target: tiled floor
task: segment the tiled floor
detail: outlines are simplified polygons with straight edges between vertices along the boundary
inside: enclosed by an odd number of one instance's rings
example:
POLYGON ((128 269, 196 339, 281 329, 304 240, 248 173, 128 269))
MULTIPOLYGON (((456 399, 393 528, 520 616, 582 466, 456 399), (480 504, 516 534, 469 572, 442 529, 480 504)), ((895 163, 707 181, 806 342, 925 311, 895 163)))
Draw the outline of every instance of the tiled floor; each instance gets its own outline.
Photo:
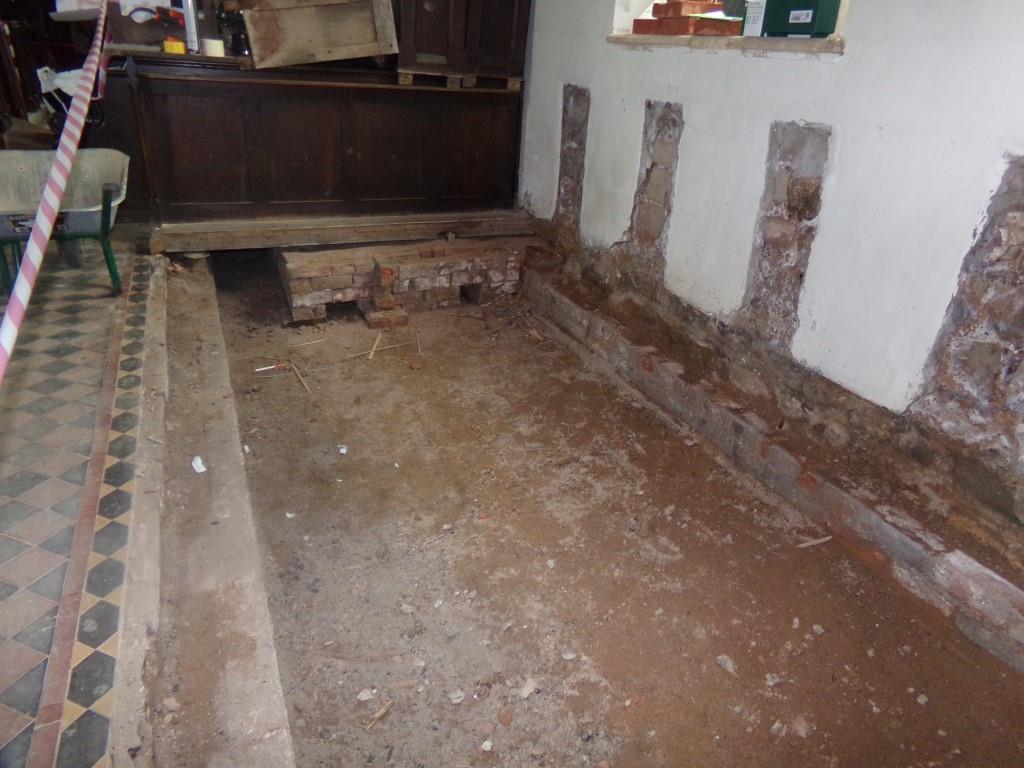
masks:
POLYGON ((4 768, 70 766, 104 766, 118 639, 118 625, 134 470, 133 464, 149 266, 141 259, 127 283, 127 296, 113 298, 99 252, 88 251, 81 269, 67 268, 57 257, 47 259, 0 396, 0 765, 4 768))

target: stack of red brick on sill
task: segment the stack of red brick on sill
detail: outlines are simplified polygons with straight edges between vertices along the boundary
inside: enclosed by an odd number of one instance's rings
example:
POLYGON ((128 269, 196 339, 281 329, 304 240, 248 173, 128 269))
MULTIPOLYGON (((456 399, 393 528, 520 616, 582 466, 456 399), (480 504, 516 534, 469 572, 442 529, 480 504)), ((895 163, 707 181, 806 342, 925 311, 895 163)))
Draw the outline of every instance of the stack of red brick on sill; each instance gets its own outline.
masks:
POLYGON ((477 302, 496 292, 515 293, 518 289, 528 246, 543 247, 540 241, 530 238, 500 238, 492 240, 439 240, 379 246, 319 249, 282 249, 277 252, 278 267, 293 322, 325 319, 327 303, 355 302, 371 327, 381 328, 408 324, 408 312, 459 306, 464 298, 477 302))
POLYGON ((652 8, 654 18, 641 18, 633 21, 633 34, 664 35, 689 35, 734 36, 742 34, 742 21, 728 18, 715 18, 702 15, 724 10, 722 3, 693 0, 671 0, 670 2, 656 3, 652 8))

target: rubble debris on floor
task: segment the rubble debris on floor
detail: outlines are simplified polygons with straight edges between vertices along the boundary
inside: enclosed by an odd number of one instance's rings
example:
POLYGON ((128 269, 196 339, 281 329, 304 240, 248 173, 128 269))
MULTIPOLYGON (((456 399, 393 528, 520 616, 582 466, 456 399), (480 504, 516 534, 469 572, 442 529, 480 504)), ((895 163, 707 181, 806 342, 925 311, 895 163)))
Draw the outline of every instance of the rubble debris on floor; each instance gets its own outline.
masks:
MULTIPOLYGON (((281 327, 273 311, 276 277, 270 261, 217 268, 221 313, 296 765, 329 766, 352 755, 371 765, 637 766, 836 765, 979 764, 1008 767, 1021 761, 1020 729, 1024 698, 1017 673, 949 628, 932 610, 849 554, 819 526, 742 474, 704 438, 665 421, 633 390, 615 387, 601 370, 586 366, 518 300, 466 313, 448 309, 413 316, 422 344, 345 362, 344 377, 329 367, 371 347, 380 333, 336 317, 319 326, 281 327), (310 396, 285 374, 264 381, 254 371, 265 358, 297 360, 309 375, 310 396)), ((184 712, 204 694, 200 689, 173 694, 184 712)), ((179 483, 199 483, 182 453, 179 483)), ((183 325, 191 315, 188 305, 178 308, 183 325)))
MULTIPOLYGON (((875 567, 884 569, 916 596, 929 603, 969 637, 1019 671, 1024 672, 1024 590, 946 540, 900 508, 867 497, 858 481, 835 472, 821 473, 809 469, 803 456, 778 439, 778 431, 742 404, 717 397, 706 382, 691 383, 693 372, 657 348, 631 341, 631 329, 574 301, 569 291, 533 271, 527 275, 524 293, 541 316, 546 317, 669 415, 703 434, 738 466, 811 518, 822 524, 875 567)), ((987 547, 979 550, 983 559, 1002 571, 1008 566, 1000 551, 987 547)), ((1023 575, 1016 569, 1009 571, 1020 581, 1023 575)))

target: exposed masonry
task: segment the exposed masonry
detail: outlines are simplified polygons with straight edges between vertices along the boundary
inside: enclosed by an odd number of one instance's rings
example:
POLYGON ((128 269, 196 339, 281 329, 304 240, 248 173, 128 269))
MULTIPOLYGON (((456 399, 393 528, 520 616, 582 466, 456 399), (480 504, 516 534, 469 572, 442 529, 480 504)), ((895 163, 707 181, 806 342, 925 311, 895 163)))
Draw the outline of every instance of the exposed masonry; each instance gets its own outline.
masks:
MULTIPOLYGON (((637 184, 626 238, 606 251, 587 251, 583 260, 578 257, 582 250, 578 241, 573 242, 577 256, 569 267, 578 273, 586 270, 588 276, 607 286, 653 296, 663 284, 665 264, 665 249, 673 201, 679 146, 684 126, 682 107, 676 103, 648 100, 645 105, 645 117, 637 184)), ((563 233, 559 240, 563 247, 570 242, 563 233)))
POLYGON ((640 249, 653 252, 663 260, 663 247, 672 206, 674 180, 678 157, 679 143, 684 125, 681 104, 647 100, 645 107, 645 118, 638 180, 631 217, 630 240, 640 249))
POLYGON ((1021 465, 1024 433, 1024 240, 1024 157, 1010 157, 1001 185, 990 200, 984 227, 962 265, 957 292, 947 308, 945 320, 929 360, 926 389, 912 408, 955 439, 980 449, 985 464, 975 466, 961 461, 954 471, 978 486, 978 490, 988 496, 988 505, 1024 523, 1024 469, 1021 465), (1005 482, 999 482, 999 476, 1016 476, 1016 491, 1005 482))
POLYGON ((489 291, 517 292, 527 245, 538 244, 533 238, 443 240, 363 247, 320 249, 282 249, 277 251, 277 262, 293 322, 326 318, 326 304, 357 301, 372 327, 407 323, 405 312, 458 306, 464 296, 477 301, 489 291))
POLYGON ((611 248, 612 265, 623 276, 631 288, 660 285, 663 281, 665 265, 665 246, 672 207, 679 146, 684 124, 681 104, 647 100, 645 107, 645 116, 639 172, 627 240, 611 248))
POLYGON ((822 178, 827 157, 831 129, 827 126, 794 122, 775 122, 771 129, 764 190, 754 243, 747 288, 739 318, 753 332, 775 346, 788 350, 798 325, 798 304, 817 224, 817 218, 821 204, 822 178))
MULTIPOLYGON (((607 249, 588 249, 581 240, 577 222, 555 217, 551 223, 539 222, 538 231, 560 248, 566 276, 598 290, 608 305, 630 305, 645 317, 653 334, 708 351, 708 375, 719 377, 764 404, 765 412, 780 415, 789 426, 804 425, 815 437, 855 455, 869 457, 895 445, 910 465, 945 478, 979 516, 981 527, 1017 522, 1024 505, 1024 460, 1020 447, 1014 470, 1012 442, 1004 440, 1002 454, 966 439, 975 429, 961 414, 952 416, 955 428, 939 428, 936 417, 927 414, 928 400, 898 415, 855 395, 792 359, 789 345, 796 327, 799 294, 821 199, 821 175, 827 159, 828 127, 781 122, 771 144, 768 177, 757 234, 766 215, 806 234, 791 271, 775 263, 775 275, 766 281, 760 274, 762 247, 755 247, 747 301, 730 323, 702 313, 666 288, 663 277, 664 233, 656 247, 644 248, 632 237, 607 249), (750 301, 776 289, 786 302, 750 301), (789 144, 793 133, 798 147, 789 144)), ((639 182, 643 185, 650 149, 645 139, 639 182)), ((1024 427, 1017 412, 1017 445, 1024 446, 1024 427)), ((637 189, 637 200, 646 197, 645 191, 637 189)), ((649 109, 644 134, 651 124, 649 109)))
POLYGON ((546 318, 670 416, 700 432, 735 463, 814 520, 828 527, 833 535, 872 564, 885 567, 906 588, 938 609, 972 640, 1019 670, 1024 672, 1024 592, 962 551, 951 547, 906 514, 881 503, 875 506, 818 474, 805 469, 800 459, 773 439, 771 427, 754 414, 727 402, 720 402, 702 386, 685 381, 683 366, 654 347, 633 342, 624 328, 601 313, 584 308, 537 272, 526 272, 524 293, 540 317, 546 318))
POLYGON ((590 105, 590 94, 587 88, 566 83, 563 88, 560 165, 555 218, 561 225, 569 227, 578 234, 583 193, 586 147, 590 105))

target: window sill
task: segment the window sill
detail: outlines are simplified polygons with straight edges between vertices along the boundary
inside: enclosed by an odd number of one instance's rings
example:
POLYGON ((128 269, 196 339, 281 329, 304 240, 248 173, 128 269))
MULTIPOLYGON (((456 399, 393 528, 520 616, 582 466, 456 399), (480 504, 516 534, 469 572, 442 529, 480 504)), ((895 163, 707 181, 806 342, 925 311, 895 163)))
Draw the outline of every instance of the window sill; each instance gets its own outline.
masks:
POLYGON ((765 56, 776 54, 821 55, 841 55, 844 50, 844 41, 841 37, 825 38, 738 37, 734 36, 700 36, 644 35, 618 33, 609 35, 606 38, 609 43, 637 49, 672 48, 680 47, 707 50, 738 50, 750 55, 765 56))

